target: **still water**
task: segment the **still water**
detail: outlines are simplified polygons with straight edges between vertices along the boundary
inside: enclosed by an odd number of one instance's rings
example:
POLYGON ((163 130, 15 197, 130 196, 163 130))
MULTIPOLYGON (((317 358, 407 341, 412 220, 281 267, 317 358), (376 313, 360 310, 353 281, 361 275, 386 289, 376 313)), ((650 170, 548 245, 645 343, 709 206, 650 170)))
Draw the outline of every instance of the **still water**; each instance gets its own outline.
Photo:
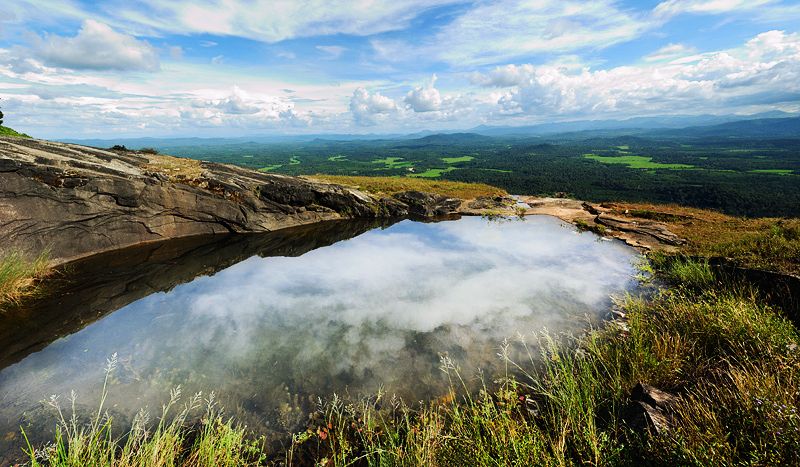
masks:
POLYGON ((215 390, 229 413, 269 433, 302 429, 314 400, 336 393, 357 396, 382 390, 415 402, 445 393, 447 377, 439 368, 441 355, 450 356, 468 378, 480 369, 489 376, 503 367, 496 353, 503 339, 540 332, 577 332, 609 315, 610 297, 636 288, 633 273, 637 252, 616 241, 601 240, 591 233, 579 233, 553 217, 535 216, 522 221, 488 221, 477 217, 429 224, 405 221, 383 228, 337 224, 328 227, 275 234, 240 245, 233 241, 118 254, 74 269, 72 282, 40 305, 47 320, 0 335, 9 343, 0 377, 0 436, 6 448, 18 442, 19 426, 52 426, 54 418, 39 402, 53 394, 77 392, 79 407, 96 405, 106 359, 116 352, 120 362, 111 383, 110 409, 122 423, 144 405, 155 411, 173 386, 181 385, 185 393, 215 390), (37 335, 37 342, 18 341, 23 336, 37 335))

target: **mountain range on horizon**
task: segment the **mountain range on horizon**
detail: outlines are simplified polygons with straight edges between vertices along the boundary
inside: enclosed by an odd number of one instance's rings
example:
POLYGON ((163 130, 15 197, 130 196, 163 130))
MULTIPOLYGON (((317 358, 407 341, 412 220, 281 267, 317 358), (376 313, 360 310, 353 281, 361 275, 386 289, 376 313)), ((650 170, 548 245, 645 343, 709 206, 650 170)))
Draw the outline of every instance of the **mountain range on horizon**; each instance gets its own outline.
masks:
POLYGON ((299 135, 258 135, 226 138, 180 137, 167 137, 75 139, 65 139, 60 141, 102 147, 118 144, 136 148, 151 146, 166 149, 170 147, 200 145, 220 145, 242 143, 290 143, 324 141, 351 141, 416 140, 431 143, 443 139, 428 137, 447 136, 444 141, 456 138, 463 143, 465 139, 487 137, 520 138, 557 138, 580 139, 584 138, 630 136, 653 137, 756 137, 770 138, 800 137, 800 114, 777 111, 748 115, 671 115, 633 118, 621 120, 582 120, 519 126, 496 126, 482 125, 464 130, 436 131, 428 130, 406 134, 321 134, 299 135))

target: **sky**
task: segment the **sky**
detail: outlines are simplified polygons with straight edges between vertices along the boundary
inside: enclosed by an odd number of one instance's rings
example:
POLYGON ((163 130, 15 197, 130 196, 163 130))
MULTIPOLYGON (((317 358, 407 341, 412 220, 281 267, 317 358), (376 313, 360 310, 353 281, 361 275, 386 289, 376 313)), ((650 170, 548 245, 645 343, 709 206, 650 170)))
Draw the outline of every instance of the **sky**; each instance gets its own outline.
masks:
POLYGON ((18 0, 0 2, 0 97, 6 125, 35 136, 49 138, 88 138, 192 136, 206 137, 330 133, 407 133, 423 130, 467 129, 480 125, 507 126, 587 119, 620 119, 650 115, 749 114, 775 110, 800 112, 800 0, 543 0, 519 1, 397 0, 18 0))

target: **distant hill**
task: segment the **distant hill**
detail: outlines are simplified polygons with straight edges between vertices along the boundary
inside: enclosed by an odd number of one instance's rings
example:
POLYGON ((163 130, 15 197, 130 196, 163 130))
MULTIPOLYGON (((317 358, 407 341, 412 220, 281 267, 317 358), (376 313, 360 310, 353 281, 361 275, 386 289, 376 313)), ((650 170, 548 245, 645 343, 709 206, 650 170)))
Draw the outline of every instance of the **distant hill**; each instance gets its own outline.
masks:
POLYGON ((691 127, 674 130, 663 130, 647 132, 643 136, 656 137, 666 137, 701 138, 705 137, 724 138, 800 138, 800 116, 791 118, 780 118, 758 119, 730 122, 716 125, 691 127))
POLYGON ((442 133, 440 134, 435 134, 415 139, 404 141, 401 147, 433 146, 470 143, 485 142, 495 139, 490 137, 473 133, 442 133))
POLYGON ((687 115, 640 117, 621 120, 586 120, 546 123, 534 125, 520 126, 479 126, 471 129, 472 132, 488 136, 508 136, 512 137, 565 135, 576 136, 583 132, 594 132, 593 136, 614 136, 622 134, 635 134, 644 133, 648 130, 659 129, 675 129, 699 126, 709 126, 744 120, 763 119, 774 119, 792 117, 797 115, 779 111, 774 111, 744 116, 738 115, 687 115))

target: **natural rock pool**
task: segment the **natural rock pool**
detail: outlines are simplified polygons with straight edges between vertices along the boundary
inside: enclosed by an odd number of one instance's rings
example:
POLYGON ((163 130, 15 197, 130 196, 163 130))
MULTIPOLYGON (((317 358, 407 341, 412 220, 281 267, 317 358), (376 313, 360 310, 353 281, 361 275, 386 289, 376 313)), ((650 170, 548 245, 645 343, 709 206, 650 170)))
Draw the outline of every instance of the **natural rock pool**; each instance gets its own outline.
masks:
POLYGON ((188 240, 169 246, 149 246, 85 261, 64 274, 75 276, 36 306, 40 324, 31 318, 10 322, 0 333, 0 347, 5 346, 0 373, 0 453, 21 446, 20 425, 33 435, 56 422, 54 416, 39 403, 51 395, 77 391, 79 407, 96 407, 106 359, 116 352, 120 361, 111 383, 108 407, 119 424, 127 424, 136 410, 148 405, 155 414, 173 386, 182 385, 184 393, 215 390, 228 413, 259 430, 284 433, 302 429, 316 400, 334 394, 371 395, 380 389, 413 402, 445 394, 448 380, 439 368, 441 355, 448 355, 471 381, 479 369, 491 377, 504 366, 497 354, 503 339, 534 335, 546 328, 550 333, 577 332, 609 315, 611 297, 636 288, 634 265, 638 253, 620 242, 603 240, 546 216, 532 216, 523 221, 491 221, 475 217, 435 223, 403 221, 388 227, 369 230, 373 225, 336 223, 261 236, 242 236, 210 242, 188 240), (22 336, 38 336, 32 342, 22 336))

